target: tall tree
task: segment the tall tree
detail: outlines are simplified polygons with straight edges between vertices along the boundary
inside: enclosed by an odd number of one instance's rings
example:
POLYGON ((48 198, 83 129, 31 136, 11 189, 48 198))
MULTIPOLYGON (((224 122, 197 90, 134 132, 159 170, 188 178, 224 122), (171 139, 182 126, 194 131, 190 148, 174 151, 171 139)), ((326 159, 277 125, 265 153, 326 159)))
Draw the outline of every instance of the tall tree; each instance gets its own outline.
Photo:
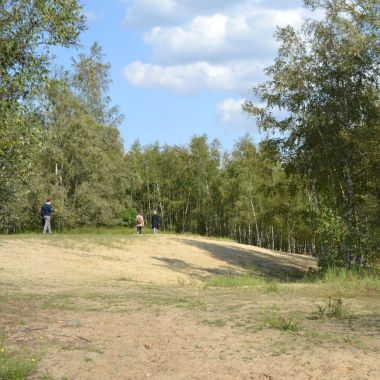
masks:
POLYGON ((278 140, 288 172, 295 173, 301 178, 306 178, 307 185, 314 198, 315 209, 322 218, 320 241, 320 261, 322 265, 339 264, 364 264, 369 257, 367 245, 362 238, 365 230, 369 227, 361 217, 363 198, 371 195, 377 212, 379 199, 374 190, 374 184, 378 183, 376 165, 368 163, 379 156, 379 127, 380 113, 379 80, 380 69, 379 52, 379 6, 375 0, 306 0, 305 5, 313 10, 320 9, 325 13, 321 20, 306 22, 300 32, 289 26, 278 30, 276 35, 280 45, 274 64, 265 70, 270 80, 254 88, 254 93, 266 104, 266 108, 260 108, 247 101, 244 107, 245 111, 256 116, 264 129, 274 129, 283 132, 283 137, 278 140), (287 116, 282 119, 274 116, 277 109, 287 110, 287 116), (337 228, 335 234, 330 234, 334 224, 337 228))
POLYGON ((110 64, 104 62, 104 56, 102 49, 98 43, 95 43, 91 46, 89 56, 83 53, 79 55, 78 59, 73 59, 74 74, 73 79, 73 87, 87 110, 95 119, 99 123, 109 125, 118 126, 122 120, 118 107, 111 105, 111 99, 108 94, 111 81, 109 74, 110 64))
POLYGON ((40 143, 38 127, 40 119, 36 114, 35 103, 32 98, 40 89, 48 74, 51 47, 58 45, 69 47, 77 44, 79 35, 85 28, 85 20, 82 14, 82 8, 77 0, 2 0, 0 4, 0 203, 0 227, 12 224, 15 217, 11 215, 11 205, 16 195, 21 189, 27 175, 31 173, 33 156, 37 153, 40 143))

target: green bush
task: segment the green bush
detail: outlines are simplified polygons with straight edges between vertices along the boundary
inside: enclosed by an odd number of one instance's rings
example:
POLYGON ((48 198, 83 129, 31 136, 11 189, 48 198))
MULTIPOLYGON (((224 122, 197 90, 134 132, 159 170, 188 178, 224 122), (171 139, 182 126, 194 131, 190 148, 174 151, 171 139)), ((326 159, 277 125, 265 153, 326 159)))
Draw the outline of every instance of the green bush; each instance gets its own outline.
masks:
POLYGON ((132 227, 135 225, 135 222, 137 214, 137 210, 134 208, 127 208, 123 213, 122 218, 124 222, 125 222, 127 226, 132 227))

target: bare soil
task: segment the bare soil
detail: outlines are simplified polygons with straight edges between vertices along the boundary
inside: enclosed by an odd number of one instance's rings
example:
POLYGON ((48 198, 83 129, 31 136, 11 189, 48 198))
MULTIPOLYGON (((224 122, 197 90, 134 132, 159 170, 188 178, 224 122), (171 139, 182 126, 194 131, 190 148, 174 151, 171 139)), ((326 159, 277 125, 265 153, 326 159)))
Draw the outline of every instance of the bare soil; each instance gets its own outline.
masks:
POLYGON ((294 281, 308 271, 316 269, 316 263, 312 257, 280 253, 226 241, 187 236, 164 235, 154 236, 75 236, 51 235, 53 236, 0 237, 0 330, 6 338, 4 345, 8 351, 28 350, 38 361, 37 370, 29 379, 76 379, 83 380, 147 379, 380 379, 379 298, 369 292, 368 296, 346 299, 351 317, 341 320, 317 320, 314 313, 325 294, 312 284, 303 285, 294 281), (235 288, 206 287, 207 280, 217 275, 240 275, 244 274, 291 281, 278 287, 266 286, 235 288), (297 328, 275 328, 270 320, 294 321, 297 328))

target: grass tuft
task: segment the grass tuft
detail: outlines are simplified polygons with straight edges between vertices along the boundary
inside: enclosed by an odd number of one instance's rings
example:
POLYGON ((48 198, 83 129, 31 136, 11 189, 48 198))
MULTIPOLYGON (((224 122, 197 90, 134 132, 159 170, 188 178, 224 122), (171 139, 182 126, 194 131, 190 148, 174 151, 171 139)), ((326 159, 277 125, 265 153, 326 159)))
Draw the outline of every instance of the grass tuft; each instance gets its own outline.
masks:
POLYGON ((8 351, 1 347, 0 352, 0 379, 9 380, 22 380, 26 379, 35 371, 37 363, 36 359, 25 354, 8 351))
POLYGON ((330 318, 341 319, 345 317, 347 315, 348 311, 348 305, 343 302, 342 298, 334 299, 333 300, 330 296, 328 300, 328 301, 323 304, 325 305, 317 305, 318 309, 314 314, 316 314, 319 319, 324 319, 325 317, 330 318))
POLYGON ((267 327, 283 331, 298 332, 301 328, 300 318, 298 316, 292 315, 283 316, 279 315, 273 311, 264 316, 264 322, 267 327))

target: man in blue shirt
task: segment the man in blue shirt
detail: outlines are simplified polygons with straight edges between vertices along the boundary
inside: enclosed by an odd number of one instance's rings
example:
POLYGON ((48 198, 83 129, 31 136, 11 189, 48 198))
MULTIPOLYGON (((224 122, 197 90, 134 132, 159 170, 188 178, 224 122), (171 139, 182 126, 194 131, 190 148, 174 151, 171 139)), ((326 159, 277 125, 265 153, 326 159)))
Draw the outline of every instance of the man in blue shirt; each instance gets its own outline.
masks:
POLYGON ((50 197, 48 197, 45 204, 42 206, 41 211, 41 216, 42 216, 44 220, 44 222, 43 233, 45 234, 47 230, 50 235, 51 233, 51 222, 50 224, 51 215, 53 212, 54 211, 52 207, 51 206, 52 198, 50 197))

